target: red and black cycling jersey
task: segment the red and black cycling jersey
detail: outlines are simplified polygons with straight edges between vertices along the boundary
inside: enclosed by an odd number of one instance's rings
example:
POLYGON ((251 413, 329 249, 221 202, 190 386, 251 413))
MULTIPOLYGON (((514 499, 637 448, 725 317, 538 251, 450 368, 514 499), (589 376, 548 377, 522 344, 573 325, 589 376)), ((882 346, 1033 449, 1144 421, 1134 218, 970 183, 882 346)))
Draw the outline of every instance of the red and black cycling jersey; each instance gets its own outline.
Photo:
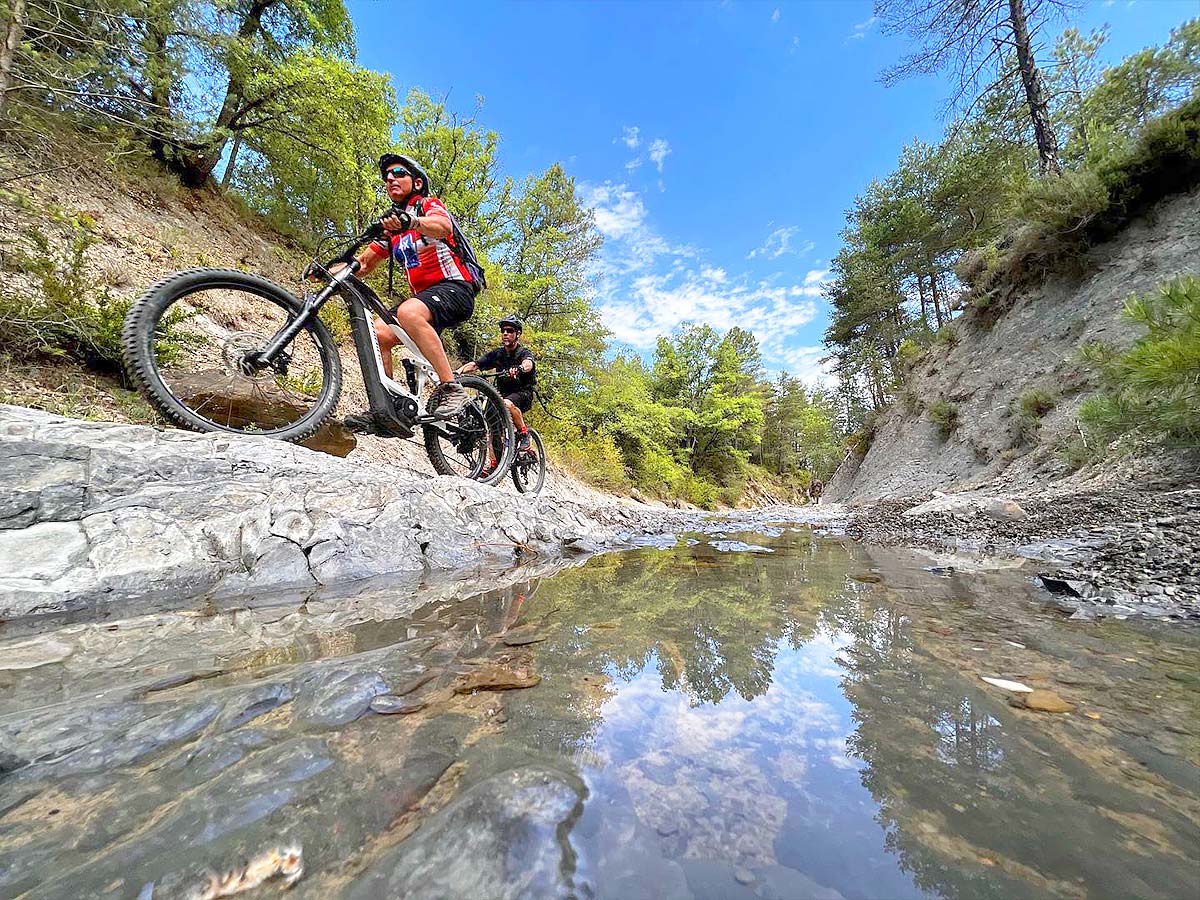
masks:
POLYGON ((535 362, 533 354, 528 348, 518 345, 511 354, 503 347, 489 351, 476 361, 476 366, 482 370, 496 370, 504 373, 511 368, 518 368, 518 377, 514 379, 505 374, 496 378, 497 390, 502 395, 519 391, 532 391, 536 383, 536 367, 527 373, 519 370, 520 364, 526 359, 535 362))
MULTIPOLYGON (((389 246, 394 258, 405 267, 411 290, 415 294, 435 284, 448 280, 474 283, 469 271, 462 264, 456 252, 453 234, 444 239, 425 236, 414 230, 393 235, 389 246)), ((416 208, 420 204, 420 216, 440 215, 451 221, 452 217, 443 203, 435 197, 417 197, 405 208, 411 215, 417 215, 416 208)), ((387 252, 381 240, 374 245, 382 252, 387 252)))

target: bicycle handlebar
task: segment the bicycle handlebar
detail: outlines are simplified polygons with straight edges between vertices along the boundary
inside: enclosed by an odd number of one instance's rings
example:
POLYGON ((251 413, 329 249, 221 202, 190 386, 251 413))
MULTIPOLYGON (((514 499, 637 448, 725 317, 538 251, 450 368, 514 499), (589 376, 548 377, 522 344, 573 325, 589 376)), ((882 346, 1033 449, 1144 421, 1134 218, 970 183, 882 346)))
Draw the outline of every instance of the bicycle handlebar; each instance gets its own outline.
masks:
POLYGON ((302 278, 309 279, 315 277, 328 281, 332 276, 330 268, 338 263, 348 265, 353 261, 357 253, 364 245, 383 238, 387 233, 382 224, 382 219, 398 214, 405 211, 400 204, 394 203, 358 235, 353 238, 341 253, 321 265, 315 257, 302 272, 302 278))

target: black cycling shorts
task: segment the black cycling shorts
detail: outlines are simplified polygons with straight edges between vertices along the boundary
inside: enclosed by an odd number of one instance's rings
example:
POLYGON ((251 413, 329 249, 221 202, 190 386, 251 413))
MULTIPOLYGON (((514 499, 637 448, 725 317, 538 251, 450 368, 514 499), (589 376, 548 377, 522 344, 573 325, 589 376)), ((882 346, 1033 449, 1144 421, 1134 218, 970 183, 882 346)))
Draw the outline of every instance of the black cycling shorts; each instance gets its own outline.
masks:
MULTIPOLYGON (((433 328, 440 334, 444 329, 461 324, 471 317, 474 310, 476 291, 475 285, 470 282, 449 279, 437 283, 413 295, 415 299, 420 300, 431 311, 433 328)), ((392 311, 394 315, 399 304, 392 311)))
POLYGON ((504 399, 510 401, 518 409, 525 414, 531 410, 533 401, 533 395, 532 391, 516 391, 503 395, 504 399))

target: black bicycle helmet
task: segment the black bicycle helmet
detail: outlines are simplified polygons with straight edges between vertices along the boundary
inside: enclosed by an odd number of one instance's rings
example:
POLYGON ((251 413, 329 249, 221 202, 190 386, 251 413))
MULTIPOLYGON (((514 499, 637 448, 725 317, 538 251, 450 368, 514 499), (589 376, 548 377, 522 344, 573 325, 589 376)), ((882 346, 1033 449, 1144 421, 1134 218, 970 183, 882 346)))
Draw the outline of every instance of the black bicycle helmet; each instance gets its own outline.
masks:
POLYGON ((523 332, 523 324, 521 319, 515 314, 508 314, 499 320, 497 324, 500 327, 507 325, 514 327, 518 333, 523 332))
POLYGON ((412 158, 401 154, 391 153, 385 153, 379 160, 379 170, 382 179, 386 181, 386 172, 388 168, 396 164, 403 165, 415 177, 421 179, 422 187, 415 192, 427 197, 430 192, 429 177, 423 168, 412 158))

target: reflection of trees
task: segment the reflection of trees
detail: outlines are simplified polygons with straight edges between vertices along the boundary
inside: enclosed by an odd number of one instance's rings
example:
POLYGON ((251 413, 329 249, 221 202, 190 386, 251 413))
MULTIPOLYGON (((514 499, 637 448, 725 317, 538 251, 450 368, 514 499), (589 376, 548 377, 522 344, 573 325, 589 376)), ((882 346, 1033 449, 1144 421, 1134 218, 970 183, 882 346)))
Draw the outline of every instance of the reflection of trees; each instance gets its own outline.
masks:
MULTIPOLYGON (((1055 739, 1056 720, 1030 720, 1015 728, 1010 710, 971 683, 979 662, 970 659, 971 646, 981 639, 979 621, 948 603, 905 592, 903 612, 888 603, 886 593, 857 588, 831 600, 822 612, 821 622, 854 638, 841 653, 847 670, 842 687, 854 706, 855 733, 848 739, 848 750, 866 763, 860 777, 880 807, 876 817, 885 830, 887 844, 922 889, 945 897, 1096 896, 1178 895, 1196 868, 1181 861, 1194 829, 1140 783, 1114 778, 1099 754, 1087 755, 1055 739), (1119 810, 1148 816, 1169 835, 1175 850, 1157 853, 1149 841, 1131 839, 1130 818, 1119 810)), ((976 599, 981 606, 990 599, 982 589, 976 599)))
POLYGON ((810 563, 816 556, 824 556, 824 570, 838 549, 814 543, 807 534, 782 537, 778 554, 720 553, 707 546, 679 547, 670 551, 645 551, 601 557, 582 569, 564 573, 546 583, 540 603, 560 607, 554 618, 571 626, 560 648, 573 656, 585 654, 623 679, 633 678, 656 659, 664 690, 677 689, 687 694, 694 703, 717 703, 732 692, 748 700, 763 694, 770 686, 777 649, 784 642, 797 647, 810 639, 816 627, 819 604, 829 591, 810 582, 810 563), (611 625, 576 632, 579 626, 611 625), (596 590, 597 574, 603 586, 596 590))

